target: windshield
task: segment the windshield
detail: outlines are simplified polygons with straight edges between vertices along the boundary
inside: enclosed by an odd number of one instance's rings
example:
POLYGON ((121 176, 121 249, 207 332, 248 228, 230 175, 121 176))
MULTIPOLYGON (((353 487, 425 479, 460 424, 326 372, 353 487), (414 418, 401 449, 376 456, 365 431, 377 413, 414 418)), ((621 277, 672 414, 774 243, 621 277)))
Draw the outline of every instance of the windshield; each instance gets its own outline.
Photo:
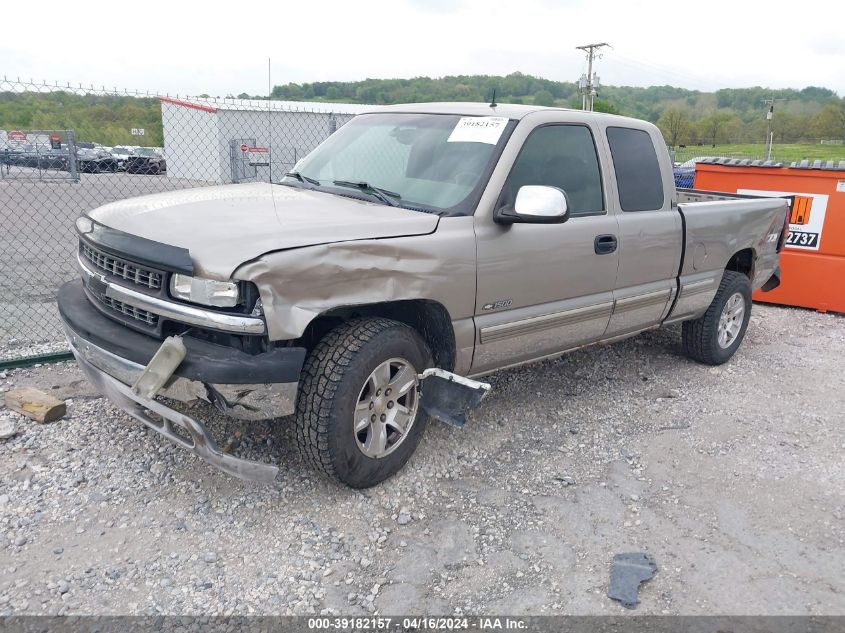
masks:
POLYGON ((462 117, 457 115, 410 114, 383 113, 358 116, 344 126, 296 165, 293 170, 306 182, 319 182, 318 187, 334 189, 356 185, 363 194, 374 189, 393 195, 397 206, 416 207, 460 213, 469 213, 507 137, 508 120, 500 117, 462 117))
POLYGON ((152 149, 148 148, 140 148, 136 150, 136 154, 142 157, 157 157, 158 155, 156 151, 152 149))

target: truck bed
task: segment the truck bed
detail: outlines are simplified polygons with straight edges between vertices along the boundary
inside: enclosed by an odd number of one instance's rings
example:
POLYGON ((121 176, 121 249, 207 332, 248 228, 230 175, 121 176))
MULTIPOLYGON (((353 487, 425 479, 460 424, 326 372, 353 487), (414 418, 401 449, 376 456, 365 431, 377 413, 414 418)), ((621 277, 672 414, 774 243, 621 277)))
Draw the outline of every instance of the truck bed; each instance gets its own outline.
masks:
POLYGON ((678 188, 678 204, 730 200, 739 200, 768 198, 768 197, 742 194, 692 189, 693 188, 678 188))

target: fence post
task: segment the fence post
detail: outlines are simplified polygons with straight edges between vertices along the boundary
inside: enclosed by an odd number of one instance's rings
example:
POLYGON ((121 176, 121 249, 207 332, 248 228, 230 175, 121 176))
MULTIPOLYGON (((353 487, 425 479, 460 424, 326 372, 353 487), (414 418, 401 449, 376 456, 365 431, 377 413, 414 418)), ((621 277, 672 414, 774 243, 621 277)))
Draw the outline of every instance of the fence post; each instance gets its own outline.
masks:
POLYGON ((76 145, 73 130, 67 130, 66 134, 68 149, 68 166, 71 179, 76 182, 79 182, 79 175, 77 167, 76 145))

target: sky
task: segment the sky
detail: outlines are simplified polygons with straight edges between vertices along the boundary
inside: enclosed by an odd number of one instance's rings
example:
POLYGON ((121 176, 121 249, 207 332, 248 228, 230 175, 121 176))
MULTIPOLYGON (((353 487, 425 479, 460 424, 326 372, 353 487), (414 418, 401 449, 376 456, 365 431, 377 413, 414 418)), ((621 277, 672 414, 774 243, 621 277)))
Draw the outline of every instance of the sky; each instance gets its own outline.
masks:
POLYGON ((802 88, 809 85, 828 87, 845 96, 845 0, 817 0, 813 2, 740 0, 635 1, 631 0, 349 0, 288 1, 146 0, 140 3, 87 1, 4 2, 0 48, 0 77, 184 95, 267 94, 269 57, 273 84, 467 74, 504 75, 516 71, 561 81, 576 81, 586 67, 585 54, 574 47, 595 42, 609 42, 595 68, 603 85, 668 85, 708 91, 729 87, 802 88))

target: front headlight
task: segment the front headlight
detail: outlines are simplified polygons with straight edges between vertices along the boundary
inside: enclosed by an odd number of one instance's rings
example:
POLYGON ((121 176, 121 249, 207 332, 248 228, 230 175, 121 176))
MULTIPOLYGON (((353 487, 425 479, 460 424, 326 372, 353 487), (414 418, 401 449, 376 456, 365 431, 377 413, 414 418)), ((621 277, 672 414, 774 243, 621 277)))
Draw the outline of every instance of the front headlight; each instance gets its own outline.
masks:
POLYGON ((194 303, 218 307, 233 307, 237 305, 239 300, 239 289, 236 283, 211 280, 179 274, 172 274, 170 282, 170 292, 173 297, 194 303))
POLYGON ((93 223, 88 217, 84 216, 80 216, 75 223, 76 227, 80 233, 85 234, 90 233, 93 229, 93 223))

